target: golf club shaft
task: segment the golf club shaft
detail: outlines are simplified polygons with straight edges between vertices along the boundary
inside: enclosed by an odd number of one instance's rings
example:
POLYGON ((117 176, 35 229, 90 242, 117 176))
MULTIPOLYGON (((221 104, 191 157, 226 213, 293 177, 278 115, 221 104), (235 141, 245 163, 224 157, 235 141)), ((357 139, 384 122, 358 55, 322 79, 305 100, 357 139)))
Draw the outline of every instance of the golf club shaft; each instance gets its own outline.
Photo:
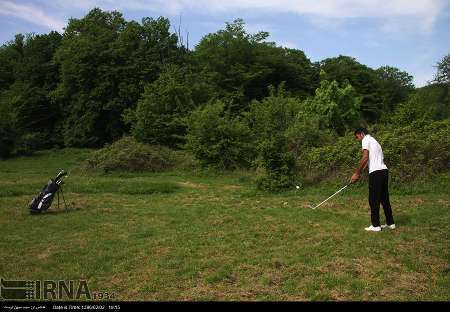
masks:
POLYGON ((348 184, 346 185, 339 190, 329 197, 313 208, 311 209, 315 209, 327 201, 340 192, 350 185, 351 184, 348 184))

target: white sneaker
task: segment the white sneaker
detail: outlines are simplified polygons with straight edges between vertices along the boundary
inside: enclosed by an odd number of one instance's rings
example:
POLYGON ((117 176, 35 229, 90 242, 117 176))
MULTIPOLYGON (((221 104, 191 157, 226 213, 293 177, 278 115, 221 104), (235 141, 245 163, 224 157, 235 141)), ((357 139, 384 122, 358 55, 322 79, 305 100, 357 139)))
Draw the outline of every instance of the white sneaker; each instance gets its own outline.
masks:
POLYGON ((392 225, 383 224, 385 225, 381 225, 382 230, 383 229, 387 228, 391 229, 395 229, 396 228, 395 224, 390 224, 392 225))
POLYGON ((376 227, 375 228, 372 224, 370 227, 366 227, 365 230, 368 231, 372 231, 377 232, 381 231, 381 227, 380 226, 376 227))

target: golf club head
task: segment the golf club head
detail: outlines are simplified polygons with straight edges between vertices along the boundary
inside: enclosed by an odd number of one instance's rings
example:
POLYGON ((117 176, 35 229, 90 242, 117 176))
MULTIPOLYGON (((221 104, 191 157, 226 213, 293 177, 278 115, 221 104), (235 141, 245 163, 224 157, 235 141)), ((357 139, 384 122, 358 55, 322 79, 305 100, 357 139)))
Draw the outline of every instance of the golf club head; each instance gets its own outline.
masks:
POLYGON ((66 171, 62 170, 58 173, 58 174, 55 179, 56 184, 57 183, 63 180, 61 179, 66 176, 67 176, 68 173, 66 171))

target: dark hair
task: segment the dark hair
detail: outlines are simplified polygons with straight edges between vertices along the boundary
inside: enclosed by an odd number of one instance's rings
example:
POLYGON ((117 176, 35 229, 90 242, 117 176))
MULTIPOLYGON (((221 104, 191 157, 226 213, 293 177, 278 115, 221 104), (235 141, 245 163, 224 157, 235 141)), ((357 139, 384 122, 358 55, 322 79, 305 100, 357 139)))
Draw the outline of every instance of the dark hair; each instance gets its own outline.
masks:
POLYGON ((367 129, 362 127, 359 128, 358 128, 354 131, 354 135, 355 135, 363 133, 366 135, 369 133, 367 129))

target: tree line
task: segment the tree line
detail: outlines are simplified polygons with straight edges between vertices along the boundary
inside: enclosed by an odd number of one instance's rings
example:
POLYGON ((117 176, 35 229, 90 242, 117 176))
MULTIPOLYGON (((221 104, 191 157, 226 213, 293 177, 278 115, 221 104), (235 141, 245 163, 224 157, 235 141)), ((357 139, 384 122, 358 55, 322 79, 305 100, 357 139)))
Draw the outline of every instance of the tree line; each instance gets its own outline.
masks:
POLYGON ((7 157, 53 147, 101 147, 129 134, 141 142, 178 149, 188 149, 205 164, 227 169, 264 163, 263 167, 290 170, 292 161, 305 149, 323 146, 343 136, 356 125, 371 125, 392 123, 395 118, 443 120, 449 117, 449 54, 438 63, 436 78, 427 88, 415 89, 411 75, 395 67, 385 66, 374 69, 360 63, 353 57, 341 55, 314 63, 300 50, 281 47, 269 41, 267 32, 247 33, 243 19, 237 19, 218 31, 204 36, 192 51, 187 48, 180 37, 172 31, 168 18, 143 18, 141 22, 126 21, 120 11, 109 12, 96 8, 80 19, 71 18, 62 34, 53 31, 47 34, 18 35, 0 48, 0 157, 7 157))

